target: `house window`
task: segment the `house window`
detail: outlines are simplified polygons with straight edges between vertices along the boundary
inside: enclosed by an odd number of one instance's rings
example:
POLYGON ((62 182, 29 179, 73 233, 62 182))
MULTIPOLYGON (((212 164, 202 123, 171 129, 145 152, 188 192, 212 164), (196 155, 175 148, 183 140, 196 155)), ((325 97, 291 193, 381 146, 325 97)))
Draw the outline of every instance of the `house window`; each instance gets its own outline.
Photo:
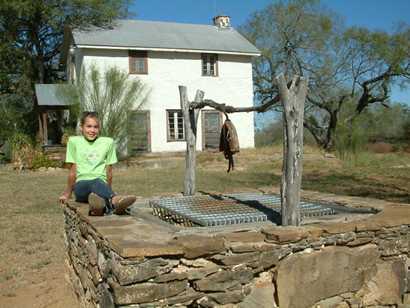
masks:
POLYGON ((129 53, 129 73, 132 74, 148 74, 148 66, 147 55, 147 51, 140 51, 130 50, 129 53))
POLYGON ((218 59, 217 54, 202 54, 202 75, 205 76, 217 76, 218 74, 218 68, 217 61, 218 59))
POLYGON ((183 115, 181 110, 167 110, 167 137, 168 141, 180 141, 185 140, 184 125, 183 115))

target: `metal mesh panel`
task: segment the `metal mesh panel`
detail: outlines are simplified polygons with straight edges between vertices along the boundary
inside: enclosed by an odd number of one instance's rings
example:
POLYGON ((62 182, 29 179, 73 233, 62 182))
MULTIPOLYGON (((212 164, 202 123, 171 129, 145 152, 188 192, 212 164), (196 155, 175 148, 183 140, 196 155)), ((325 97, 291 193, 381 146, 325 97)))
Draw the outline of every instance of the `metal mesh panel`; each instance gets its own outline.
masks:
MULTIPOLYGON (((153 214, 168 222, 179 225, 188 226, 216 226, 249 223, 265 222, 269 220, 278 223, 280 222, 281 205, 280 196, 254 193, 236 193, 238 194, 216 195, 193 196, 164 198, 150 201, 150 205, 153 209, 153 214)), ((301 218, 330 215, 334 215, 339 211, 327 204, 302 200, 300 204, 300 208, 301 218)))

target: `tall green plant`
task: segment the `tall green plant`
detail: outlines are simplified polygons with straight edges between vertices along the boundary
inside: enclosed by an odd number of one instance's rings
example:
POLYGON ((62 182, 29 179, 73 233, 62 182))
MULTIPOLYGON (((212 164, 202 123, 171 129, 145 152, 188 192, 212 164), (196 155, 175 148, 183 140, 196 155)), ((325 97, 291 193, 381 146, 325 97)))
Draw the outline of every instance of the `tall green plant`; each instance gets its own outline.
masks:
POLYGON ((144 103, 148 96, 148 91, 141 80, 134 78, 129 78, 128 74, 116 67, 111 67, 104 71, 100 71, 96 66, 91 66, 87 69, 82 69, 79 80, 74 84, 62 89, 60 93, 62 98, 78 107, 80 114, 85 111, 96 111, 100 120, 100 134, 114 138, 120 147, 125 145, 127 134, 127 118, 130 110, 139 109, 144 103))
POLYGON ((335 146, 336 152, 339 158, 343 160, 356 160, 361 153, 363 153, 367 144, 369 139, 369 135, 367 130, 362 126, 360 120, 356 119, 356 121, 350 122, 339 122, 336 129, 335 140, 335 146))

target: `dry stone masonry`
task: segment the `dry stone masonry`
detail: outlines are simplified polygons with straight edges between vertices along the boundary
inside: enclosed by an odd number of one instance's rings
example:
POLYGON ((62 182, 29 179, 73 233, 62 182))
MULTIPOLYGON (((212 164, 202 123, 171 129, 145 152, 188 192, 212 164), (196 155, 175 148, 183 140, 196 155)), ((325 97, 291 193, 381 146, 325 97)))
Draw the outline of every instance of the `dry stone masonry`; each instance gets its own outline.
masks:
POLYGON ((69 278, 82 307, 234 307, 247 308, 279 307, 283 308, 324 307, 410 307, 410 205, 396 204, 375 200, 321 194, 313 192, 303 192, 303 197, 319 200, 339 202, 354 207, 373 207, 381 211, 377 214, 358 217, 335 218, 329 221, 312 221, 300 227, 281 227, 268 224, 248 224, 219 228, 180 228, 161 221, 149 214, 149 208, 142 209, 136 216, 124 216, 88 217, 85 205, 71 204, 65 208, 65 229, 69 278))

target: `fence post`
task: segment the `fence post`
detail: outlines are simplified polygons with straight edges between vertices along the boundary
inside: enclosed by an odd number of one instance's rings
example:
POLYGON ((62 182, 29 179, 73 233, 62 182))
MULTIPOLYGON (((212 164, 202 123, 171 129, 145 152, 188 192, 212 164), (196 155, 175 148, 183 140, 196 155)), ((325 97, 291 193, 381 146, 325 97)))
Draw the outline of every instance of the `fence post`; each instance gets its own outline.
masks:
MULTIPOLYGON (((196 161, 196 151, 197 129, 197 123, 199 112, 199 110, 195 109, 190 109, 187 93, 187 88, 184 86, 179 86, 180 99, 181 109, 183 114, 184 124, 185 137, 186 141, 186 153, 185 160, 186 162, 183 193, 185 196, 190 195, 194 195, 196 189, 195 185, 196 161)), ((195 98, 195 102, 200 103, 204 96, 204 91, 197 90, 195 98)))
POLYGON ((303 129, 304 105, 307 93, 307 79, 295 75, 289 88, 288 87, 284 75, 282 74, 276 78, 278 85, 279 93, 283 106, 283 157, 281 197, 282 225, 292 225, 296 226, 300 224, 300 194, 303 165, 303 129))

